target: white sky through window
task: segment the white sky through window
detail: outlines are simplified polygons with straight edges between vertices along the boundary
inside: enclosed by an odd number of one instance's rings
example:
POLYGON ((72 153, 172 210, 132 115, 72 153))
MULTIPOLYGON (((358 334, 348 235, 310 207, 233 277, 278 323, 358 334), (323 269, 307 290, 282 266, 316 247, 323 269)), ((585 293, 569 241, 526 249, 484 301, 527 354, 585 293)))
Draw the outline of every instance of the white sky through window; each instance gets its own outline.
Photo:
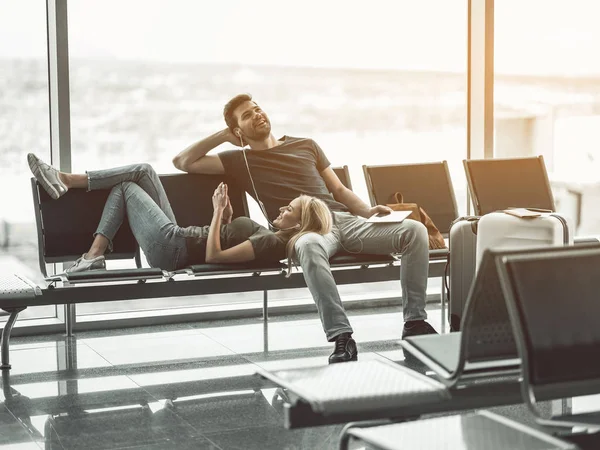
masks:
MULTIPOLYGON (((300 66, 448 71, 461 72, 465 70, 466 24, 466 0, 372 0, 368 2, 333 0, 305 0, 301 2, 262 0, 247 2, 240 0, 205 1, 189 0, 110 0, 96 1, 70 0, 69 5, 69 45, 72 58, 104 58, 124 60, 154 60, 166 62, 191 62, 296 65, 300 66)), ((600 59, 593 57, 600 43, 600 28, 594 23, 600 12, 600 3, 596 0, 497 0, 495 4, 496 22, 496 72, 544 75, 581 75, 600 74, 600 59)), ((45 49, 38 43, 45 39, 45 2, 41 0, 0 0, 0 57, 43 57, 45 49)))

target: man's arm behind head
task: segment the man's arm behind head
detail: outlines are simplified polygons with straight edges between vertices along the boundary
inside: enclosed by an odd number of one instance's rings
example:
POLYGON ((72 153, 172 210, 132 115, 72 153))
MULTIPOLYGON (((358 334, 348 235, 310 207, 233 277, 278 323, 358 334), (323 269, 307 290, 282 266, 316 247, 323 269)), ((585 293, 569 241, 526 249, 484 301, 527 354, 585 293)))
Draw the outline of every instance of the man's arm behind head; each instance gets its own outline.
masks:
POLYGON ((192 162, 186 161, 179 161, 173 160, 174 165, 178 169, 188 173, 209 174, 224 174, 225 170, 218 155, 206 155, 192 162))
POLYGON ((228 128, 226 128, 191 145, 174 157, 173 162, 174 166, 178 169, 190 173, 215 174, 223 174, 225 170, 219 157, 215 155, 206 155, 209 151, 226 142, 230 142, 236 146, 235 137, 228 128))

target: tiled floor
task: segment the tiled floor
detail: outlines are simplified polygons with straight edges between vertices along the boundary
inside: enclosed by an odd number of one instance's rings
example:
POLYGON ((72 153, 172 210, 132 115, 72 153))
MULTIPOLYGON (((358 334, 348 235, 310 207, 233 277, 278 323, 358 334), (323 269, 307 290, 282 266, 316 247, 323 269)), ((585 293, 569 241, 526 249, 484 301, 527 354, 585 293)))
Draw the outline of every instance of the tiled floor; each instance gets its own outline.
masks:
MULTIPOLYGON (((3 375, 3 402, 0 406, 0 449, 109 449, 132 448, 167 449, 311 449, 337 449, 341 425, 295 430, 284 429, 281 400, 274 398, 275 388, 265 388, 254 374, 258 367, 276 369, 326 364, 333 345, 326 342, 321 325, 315 314, 271 318, 266 329, 260 319, 196 323, 94 332, 78 332, 75 338, 67 339, 61 335, 12 339, 11 344, 12 371, 3 375)), ((379 356, 401 361, 403 357, 398 342, 402 328, 402 314, 392 308, 350 312, 361 360, 379 356)), ((439 330, 440 310, 432 310, 430 322, 439 330)))
MULTIPOLYGON (((67 339, 62 335, 20 338, 11 340, 11 361, 14 369, 2 375, 3 387, 0 408, 0 449, 235 449, 246 450, 337 449, 342 425, 287 430, 283 426, 282 402, 254 374, 258 367, 270 369, 294 368, 326 364, 333 345, 326 342, 320 323, 315 314, 271 318, 267 330, 260 319, 249 319, 149 327, 97 332, 78 332, 75 338, 67 339)), ((350 315, 359 347, 359 359, 386 358, 403 363, 403 355, 398 344, 402 327, 402 313, 390 308, 386 309, 351 311, 350 315)), ((574 402, 574 410, 595 409, 599 398, 591 397, 574 402)), ((440 330, 440 310, 430 307, 430 323, 440 330)), ((353 449, 365 448, 355 443, 353 449)))

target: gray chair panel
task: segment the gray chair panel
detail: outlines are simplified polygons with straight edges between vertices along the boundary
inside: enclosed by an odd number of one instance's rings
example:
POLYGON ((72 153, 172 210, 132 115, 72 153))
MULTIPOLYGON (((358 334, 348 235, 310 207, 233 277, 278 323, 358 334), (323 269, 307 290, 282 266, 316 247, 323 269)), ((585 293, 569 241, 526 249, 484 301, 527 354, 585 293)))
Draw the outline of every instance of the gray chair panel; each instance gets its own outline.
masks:
POLYGON ((372 205, 394 203, 391 197, 397 192, 402 193, 405 202, 416 203, 426 211, 442 234, 448 234, 452 222, 458 217, 458 210, 455 196, 446 161, 429 163, 397 165, 371 166, 365 165, 363 169, 372 205))
POLYGON ((352 190, 352 185, 349 173, 349 170, 347 165, 345 165, 341 167, 333 167, 333 170, 336 174, 344 186, 351 190, 352 190))
POLYGON ((555 204, 543 158, 543 156, 522 158, 469 160, 463 161, 467 177, 470 192, 472 197, 476 215, 483 215, 495 211, 502 210, 512 207, 539 208, 555 211, 555 204))
POLYGON ((457 415, 367 428, 351 428, 347 432, 350 436, 359 439, 380 449, 389 450, 412 448, 424 450, 453 449, 451 450, 508 449, 547 450, 570 449, 577 449, 575 445, 558 439, 532 428, 489 412, 481 412, 462 416, 457 415))
POLYGON ((600 316, 600 246, 558 249, 548 252, 508 258, 507 266, 515 307, 521 321, 520 329, 524 339, 524 348, 527 354, 529 380, 532 386, 600 380, 600 328, 597 321, 600 316))

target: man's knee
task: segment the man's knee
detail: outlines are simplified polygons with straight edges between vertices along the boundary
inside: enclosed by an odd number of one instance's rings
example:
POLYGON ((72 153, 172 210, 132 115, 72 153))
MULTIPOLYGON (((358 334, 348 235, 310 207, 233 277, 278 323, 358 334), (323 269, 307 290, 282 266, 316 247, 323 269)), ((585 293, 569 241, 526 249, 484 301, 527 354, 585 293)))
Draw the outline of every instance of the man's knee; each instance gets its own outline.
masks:
POLYGON ((410 220, 408 219, 403 222, 403 228, 402 237, 405 242, 409 244, 413 242, 428 242, 428 234, 427 229, 424 224, 420 222, 415 220, 410 220))
POLYGON ((297 257, 301 263, 303 259, 318 255, 323 255, 327 257, 327 252, 325 240, 323 236, 317 233, 307 233, 300 237, 295 244, 295 250, 297 257))

